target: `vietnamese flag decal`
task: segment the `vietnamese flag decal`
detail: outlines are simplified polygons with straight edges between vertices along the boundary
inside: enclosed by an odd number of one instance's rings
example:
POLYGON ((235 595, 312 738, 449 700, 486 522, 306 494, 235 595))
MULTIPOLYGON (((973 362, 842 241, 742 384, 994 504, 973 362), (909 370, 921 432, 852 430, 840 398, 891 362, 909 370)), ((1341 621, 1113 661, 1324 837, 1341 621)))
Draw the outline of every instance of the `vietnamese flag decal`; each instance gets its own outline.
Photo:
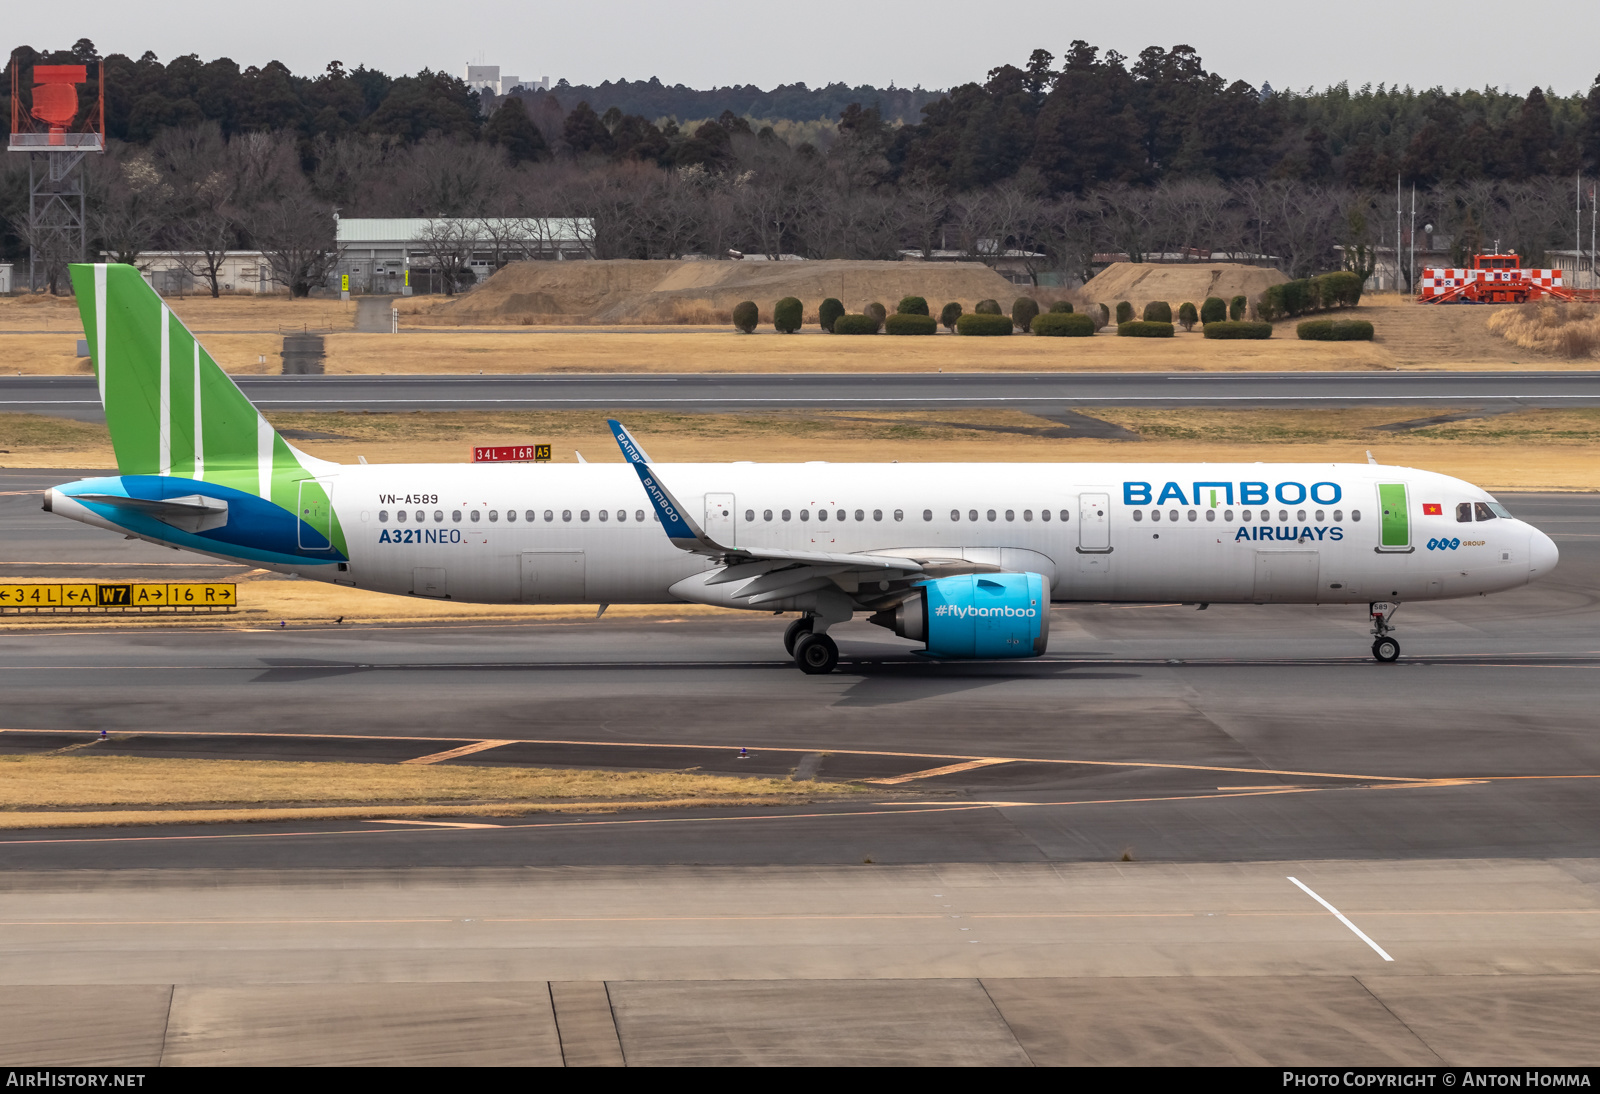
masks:
POLYGON ((1423 514, 1429 516, 1437 516, 1442 515, 1442 505, 1438 503, 1424 503, 1423 508, 1423 514))

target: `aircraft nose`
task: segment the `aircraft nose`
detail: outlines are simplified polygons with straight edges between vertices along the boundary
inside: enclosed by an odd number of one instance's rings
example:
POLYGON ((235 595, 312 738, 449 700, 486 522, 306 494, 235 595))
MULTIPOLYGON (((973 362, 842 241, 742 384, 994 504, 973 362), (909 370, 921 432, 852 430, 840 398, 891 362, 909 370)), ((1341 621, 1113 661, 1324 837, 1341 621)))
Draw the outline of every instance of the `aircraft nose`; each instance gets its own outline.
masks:
POLYGON ((1529 553, 1530 581, 1548 574, 1555 568, 1559 559, 1559 550, 1551 538, 1541 531, 1534 529, 1530 533, 1529 553))

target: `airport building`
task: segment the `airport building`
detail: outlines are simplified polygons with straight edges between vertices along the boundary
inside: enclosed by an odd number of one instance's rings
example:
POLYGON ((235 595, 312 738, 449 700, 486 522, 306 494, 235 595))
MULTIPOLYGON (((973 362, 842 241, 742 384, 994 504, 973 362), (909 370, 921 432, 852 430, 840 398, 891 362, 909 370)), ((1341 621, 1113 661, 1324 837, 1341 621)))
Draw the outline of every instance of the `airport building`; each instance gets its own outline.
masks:
POLYGON ((448 270, 468 270, 473 275, 467 282, 482 280, 510 261, 592 259, 595 224, 589 218, 342 218, 337 221, 336 241, 341 255, 334 275, 348 274, 353 292, 392 293, 443 291, 442 278, 448 270))
POLYGON ((508 95, 514 88, 521 87, 531 90, 549 90, 550 78, 545 76, 536 81, 512 75, 501 75, 500 66, 470 64, 465 66, 464 81, 471 89, 481 91, 486 90, 498 96, 508 95))

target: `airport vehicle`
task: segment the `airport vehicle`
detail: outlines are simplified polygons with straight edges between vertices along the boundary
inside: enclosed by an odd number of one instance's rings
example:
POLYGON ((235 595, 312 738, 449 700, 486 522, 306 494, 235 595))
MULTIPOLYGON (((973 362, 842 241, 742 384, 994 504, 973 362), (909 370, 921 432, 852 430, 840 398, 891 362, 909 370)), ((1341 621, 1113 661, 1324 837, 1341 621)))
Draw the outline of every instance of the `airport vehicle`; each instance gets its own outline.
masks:
POLYGON ((1579 295, 1564 286, 1564 271, 1558 268, 1544 269, 1523 268, 1521 256, 1514 254, 1478 254, 1472 256, 1470 268, 1424 267, 1418 288, 1418 303, 1523 303, 1548 297, 1565 301, 1575 300, 1579 295))
POLYGON ((1551 572, 1559 556, 1553 542, 1471 483, 1426 471, 1369 464, 656 464, 621 424, 611 423, 624 463, 538 466, 525 464, 339 465, 300 452, 273 429, 130 265, 76 265, 71 268, 118 465, 119 475, 64 484, 46 492, 45 509, 110 531, 317 580, 402 595, 503 603, 696 603, 798 615, 784 644, 806 673, 831 672, 839 656, 828 630, 859 612, 942 659, 1030 657, 1046 651, 1052 601, 1367 604, 1378 661, 1399 657, 1391 621, 1400 602, 1471 596, 1516 587, 1551 572))

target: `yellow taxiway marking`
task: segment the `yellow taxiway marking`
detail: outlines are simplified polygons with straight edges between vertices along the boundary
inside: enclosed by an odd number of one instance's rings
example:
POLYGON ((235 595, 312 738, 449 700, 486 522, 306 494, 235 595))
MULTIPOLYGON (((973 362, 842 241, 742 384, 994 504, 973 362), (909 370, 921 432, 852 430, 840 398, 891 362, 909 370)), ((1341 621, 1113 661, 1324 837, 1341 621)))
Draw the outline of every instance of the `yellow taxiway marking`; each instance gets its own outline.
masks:
POLYGON ((1017 762, 1011 759, 1001 758, 985 758, 923 770, 897 776, 862 780, 866 783, 880 785, 896 785, 922 779, 967 771, 988 766, 1017 762))
POLYGON ((401 764, 420 765, 428 765, 515 743, 511 740, 483 740, 452 749, 429 754, 402 761, 401 764))

